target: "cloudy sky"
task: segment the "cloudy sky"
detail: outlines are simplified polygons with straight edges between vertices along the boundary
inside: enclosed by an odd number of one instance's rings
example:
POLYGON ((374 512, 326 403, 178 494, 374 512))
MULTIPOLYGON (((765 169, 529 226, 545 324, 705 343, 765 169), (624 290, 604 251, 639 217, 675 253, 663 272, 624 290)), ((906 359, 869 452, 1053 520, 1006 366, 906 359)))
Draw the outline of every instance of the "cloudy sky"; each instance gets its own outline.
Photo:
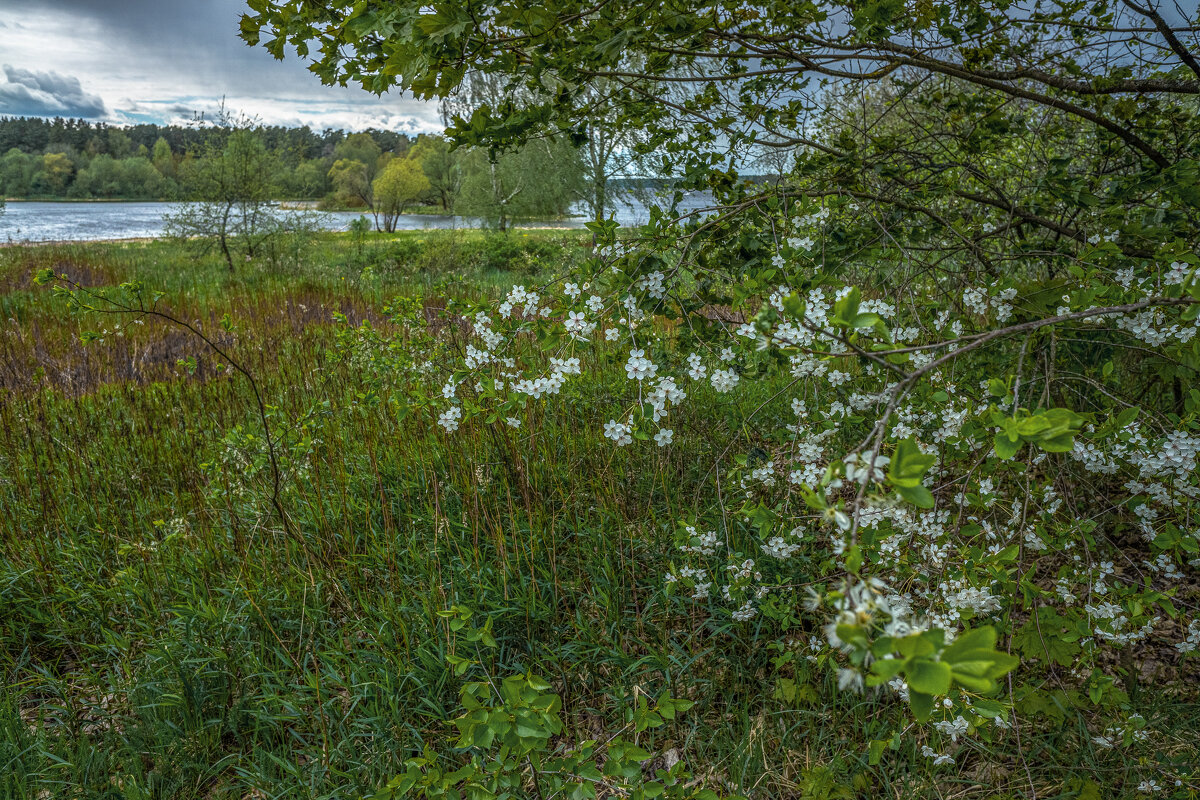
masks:
POLYGON ((395 94, 378 97, 354 88, 323 87, 298 58, 277 62, 263 48, 248 48, 236 34, 243 0, 0 0, 0 116, 69 116, 120 123, 188 121, 198 111, 211 112, 224 96, 227 108, 258 117, 264 123, 358 130, 371 126, 413 133, 441 129, 434 106, 395 94))

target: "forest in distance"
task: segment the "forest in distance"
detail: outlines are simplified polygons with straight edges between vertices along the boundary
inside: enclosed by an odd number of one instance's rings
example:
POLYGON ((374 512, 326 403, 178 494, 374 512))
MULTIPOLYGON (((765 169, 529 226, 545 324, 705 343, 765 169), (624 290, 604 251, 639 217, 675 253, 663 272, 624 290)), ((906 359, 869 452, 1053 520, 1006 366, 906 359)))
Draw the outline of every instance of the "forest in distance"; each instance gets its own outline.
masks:
MULTIPOLYGON (((15 199, 124 199, 181 200, 185 193, 179 182, 181 165, 190 153, 194 155, 214 137, 224 139, 230 131, 218 125, 114 125, 80 119, 0 117, 0 156, 5 159, 0 170, 0 194, 15 199), (107 156, 91 169, 94 160, 107 156)), ((259 126, 255 133, 276 160, 275 185, 282 199, 320 199, 334 190, 328 172, 337 158, 336 149, 341 144, 345 156, 347 133, 341 130, 315 132, 306 127, 259 126)), ((379 154, 407 155, 417 137, 377 129, 361 131, 360 146, 377 147, 379 154)), ((367 157, 362 151, 354 151, 354 156, 367 157)))
POLYGON ((559 143, 535 143, 500 158, 493 166, 483 152, 455 151, 444 136, 425 133, 414 136, 376 129, 355 132, 267 126, 223 111, 192 126, 111 125, 78 119, 0 118, 0 198, 49 200, 53 199, 202 200, 205 166, 237 157, 242 172, 256 176, 254 184, 241 187, 242 194, 279 200, 312 201, 321 210, 364 210, 382 227, 391 216, 408 211, 478 217, 505 228, 514 220, 561 219, 579 205, 593 217, 609 215, 622 197, 639 197, 665 182, 587 169, 581 150, 559 143))

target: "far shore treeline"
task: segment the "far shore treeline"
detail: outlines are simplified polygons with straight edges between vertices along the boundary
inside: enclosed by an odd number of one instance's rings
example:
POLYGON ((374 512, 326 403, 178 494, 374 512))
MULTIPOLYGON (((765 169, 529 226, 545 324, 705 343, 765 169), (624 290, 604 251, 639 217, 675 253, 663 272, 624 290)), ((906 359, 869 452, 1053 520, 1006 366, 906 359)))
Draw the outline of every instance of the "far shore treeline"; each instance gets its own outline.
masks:
MULTIPOLYGON (((0 192, 9 198, 48 199, 179 199, 184 189, 180 184, 181 166, 212 140, 225 141, 232 129, 219 126, 138 124, 124 127, 79 119, 19 117, 0 117, 0 192)), ((319 199, 335 189, 328 173, 339 152, 353 135, 337 128, 316 132, 309 127, 259 126, 254 131, 268 151, 278 159, 276 178, 281 197, 292 199, 319 199)), ((358 135, 358 141, 370 140, 381 153, 407 154, 417 138, 386 130, 369 129, 358 135)))
POLYGON ((448 140, 434 133, 414 135, 377 129, 355 132, 250 124, 242 120, 227 124, 117 126, 79 119, 0 117, 0 198, 31 199, 194 200, 205 160, 222 157, 236 137, 239 151, 253 150, 253 162, 264 183, 260 191, 274 200, 315 200, 321 209, 361 209, 374 216, 377 227, 388 229, 396 214, 414 211, 482 217, 502 229, 519 220, 565 217, 574 203, 583 202, 591 213, 603 216, 612 206, 606 192, 598 192, 579 150, 566 141, 539 141, 493 159, 483 150, 453 150, 448 140))

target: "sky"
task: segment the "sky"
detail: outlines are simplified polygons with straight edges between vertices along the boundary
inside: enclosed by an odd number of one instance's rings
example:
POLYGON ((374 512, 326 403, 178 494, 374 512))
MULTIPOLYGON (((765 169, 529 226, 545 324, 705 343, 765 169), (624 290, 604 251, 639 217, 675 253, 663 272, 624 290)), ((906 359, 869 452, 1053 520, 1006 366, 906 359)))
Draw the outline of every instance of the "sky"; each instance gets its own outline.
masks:
POLYGON ((353 130, 375 127, 409 133, 441 130, 435 105, 392 93, 379 97, 359 89, 323 86, 298 57, 278 62, 261 47, 250 48, 237 35, 244 0, 0 0, 0 116, 78 117, 115 123, 187 123, 199 111, 210 116, 224 98, 226 109, 258 118, 262 123, 353 130))

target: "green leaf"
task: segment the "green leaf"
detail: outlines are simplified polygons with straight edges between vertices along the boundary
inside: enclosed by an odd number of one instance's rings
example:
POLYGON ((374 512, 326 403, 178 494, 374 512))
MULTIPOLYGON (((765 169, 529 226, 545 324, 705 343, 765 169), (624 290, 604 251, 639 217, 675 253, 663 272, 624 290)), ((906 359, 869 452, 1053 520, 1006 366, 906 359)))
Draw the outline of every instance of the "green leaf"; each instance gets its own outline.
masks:
POLYGON ((917 720, 922 723, 928 721, 934 705, 934 699, 932 695, 914 691, 910 689, 909 695, 910 701, 910 705, 917 720))
POLYGON ((952 671, 948 664, 923 658, 915 658, 909 662, 905 672, 906 679, 911 689, 917 692, 932 695, 942 695, 950 691, 952 680, 952 671))
POLYGON ((631 744, 624 745, 624 757, 634 761, 641 762, 648 760, 652 757, 652 754, 641 748, 631 744))
POLYGON ((890 461, 887 476, 889 483, 897 487, 914 488, 920 486, 922 478, 936 460, 936 456, 929 454, 922 453, 914 439, 910 437, 898 443, 890 461))
POLYGON ((850 573, 857 574, 861 568, 863 563, 863 555, 860 547, 853 545, 847 553, 846 560, 846 568, 850 573))
POLYGON ((805 313, 805 302, 794 292, 783 299, 783 305, 786 312, 793 318, 802 319, 805 313))
POLYGON ((1063 433, 1061 435, 1049 438, 1044 438, 1038 442, 1038 446, 1043 450, 1050 452, 1069 452, 1073 450, 1074 442, 1074 437, 1073 433, 1063 433))
POLYGON ((991 661, 974 661, 972 662, 960 662, 952 669, 952 676, 955 683, 972 692, 986 693, 995 689, 996 683, 985 675, 992 665, 991 661))
POLYGON ((929 489, 923 486, 917 486, 915 487, 897 487, 896 490, 904 499, 920 508, 926 509, 933 508, 935 504, 933 496, 929 489))
POLYGON ((786 703, 790 704, 795 700, 797 692, 796 684, 794 680, 786 678, 780 678, 777 683, 772 694, 773 699, 781 700, 786 703))
POLYGON ((853 287, 845 296, 834 305, 834 315, 830 321, 835 325, 842 327, 852 327, 853 320, 857 317, 861 301, 861 292, 857 287, 853 287))
POLYGON ((868 646, 868 642, 865 631, 859 625, 838 624, 835 631, 838 638, 847 643, 864 649, 868 646))
POLYGON ((989 626, 983 626, 965 631, 957 636, 953 642, 945 648, 941 657, 943 661, 952 662, 961 658, 963 653, 978 649, 990 650, 994 648, 997 640, 996 630, 989 626))
POLYGON ((908 662, 907 659, 893 658, 888 658, 884 659, 878 659, 873 662, 871 666, 871 673, 878 677, 878 683, 886 682, 903 672, 908 662))
POLYGON ((874 328, 878 322, 882 319, 878 314, 870 312, 857 314, 851 321, 850 327, 857 329, 864 328, 874 328))
POLYGON ((1012 636, 1013 647, 1019 650, 1025 657, 1054 662, 1064 667, 1071 666, 1080 649, 1078 644, 1064 638, 1071 623, 1052 609, 1041 608, 1037 620, 1031 620, 1012 636))
POLYGON ((985 698, 979 698, 973 701, 973 707, 974 711, 982 716, 992 718, 1001 717, 1004 713, 1005 707, 1001 702, 985 698))
POLYGON ((932 637, 941 631, 937 629, 932 629, 923 633, 914 634, 895 640, 895 649, 907 658, 917 656, 928 656, 937 651, 939 643, 932 637))
POLYGON ((1020 658, 1007 653, 995 652, 992 656, 992 666, 988 673, 988 677, 993 678, 1001 677, 1014 669, 1020 665, 1020 658))
POLYGON ((1130 407, 1121 411, 1115 419, 1115 425, 1118 429, 1127 427, 1135 421, 1141 412, 1140 408, 1136 407, 1130 407))
POLYGON ((473 736, 473 745, 480 748, 487 748, 491 746, 494 740, 494 731, 489 727, 485 725, 479 725, 474 729, 473 736))
POLYGON ((869 747, 869 764, 873 766, 879 764, 884 750, 888 744, 890 740, 872 740, 869 747))
POLYGON ((993 444, 997 457, 1004 460, 1010 459, 1016 454, 1023 444, 1019 439, 1015 441, 1010 440, 1006 435, 998 433, 994 436, 993 444))

